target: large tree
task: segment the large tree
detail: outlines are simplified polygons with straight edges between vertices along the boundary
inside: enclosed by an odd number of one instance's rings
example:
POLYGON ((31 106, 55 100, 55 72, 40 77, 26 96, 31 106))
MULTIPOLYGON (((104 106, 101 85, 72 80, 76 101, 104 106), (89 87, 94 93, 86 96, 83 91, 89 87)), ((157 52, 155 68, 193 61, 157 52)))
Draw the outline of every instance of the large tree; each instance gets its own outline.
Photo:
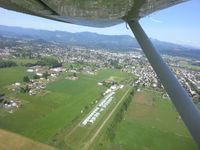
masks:
POLYGON ((28 76, 24 76, 23 78, 23 82, 30 82, 30 80, 28 76))

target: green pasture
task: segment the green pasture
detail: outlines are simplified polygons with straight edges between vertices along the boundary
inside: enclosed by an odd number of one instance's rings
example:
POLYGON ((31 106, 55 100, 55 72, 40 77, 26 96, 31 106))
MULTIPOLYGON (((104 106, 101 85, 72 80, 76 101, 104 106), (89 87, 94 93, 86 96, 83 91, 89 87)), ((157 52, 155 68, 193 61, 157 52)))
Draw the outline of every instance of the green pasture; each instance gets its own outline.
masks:
POLYGON ((123 119, 116 130, 114 139, 110 140, 105 134, 102 135, 93 147, 93 149, 103 149, 132 150, 161 150, 159 149, 165 150, 176 149, 189 150, 187 149, 194 150, 198 150, 195 144, 179 116, 175 109, 170 100, 162 99, 161 94, 158 92, 146 90, 144 91, 136 93, 123 119))

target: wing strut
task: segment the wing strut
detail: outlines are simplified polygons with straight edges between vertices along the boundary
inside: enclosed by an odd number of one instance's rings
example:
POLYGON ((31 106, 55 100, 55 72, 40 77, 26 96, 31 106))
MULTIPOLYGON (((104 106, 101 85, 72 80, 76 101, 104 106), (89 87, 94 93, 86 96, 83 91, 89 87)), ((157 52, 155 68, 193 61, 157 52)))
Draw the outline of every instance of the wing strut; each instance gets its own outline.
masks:
POLYGON ((128 23, 131 29, 144 52, 146 56, 157 75, 164 87, 167 92, 180 115, 185 124, 190 132, 193 138, 196 142, 200 149, 200 112, 197 108, 196 106, 186 92, 182 87, 175 76, 173 74, 170 69, 163 60, 159 54, 156 50, 148 37, 143 30, 138 21, 130 21, 128 23))

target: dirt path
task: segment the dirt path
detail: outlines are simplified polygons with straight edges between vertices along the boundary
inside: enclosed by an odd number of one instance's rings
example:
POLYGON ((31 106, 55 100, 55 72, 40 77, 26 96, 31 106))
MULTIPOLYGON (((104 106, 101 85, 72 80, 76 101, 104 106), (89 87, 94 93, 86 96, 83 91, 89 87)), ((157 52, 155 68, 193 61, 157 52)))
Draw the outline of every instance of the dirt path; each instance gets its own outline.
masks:
POLYGON ((95 133, 91 138, 85 145, 82 150, 87 150, 93 142, 100 132, 107 122, 111 117, 114 112, 115 112, 117 108, 123 100, 130 90, 131 89, 127 90, 125 94, 123 96, 118 102, 110 113, 101 125, 96 131, 95 133))

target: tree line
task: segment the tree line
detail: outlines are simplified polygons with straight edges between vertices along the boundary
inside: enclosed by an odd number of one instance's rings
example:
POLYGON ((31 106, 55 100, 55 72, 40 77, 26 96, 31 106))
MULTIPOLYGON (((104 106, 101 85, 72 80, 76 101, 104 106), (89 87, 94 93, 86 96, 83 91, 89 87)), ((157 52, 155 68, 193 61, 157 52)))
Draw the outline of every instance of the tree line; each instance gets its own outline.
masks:
POLYGON ((62 66, 62 62, 61 64, 57 59, 53 58, 50 58, 46 57, 44 58, 43 58, 39 60, 35 63, 29 63, 25 64, 26 67, 30 67, 38 65, 43 66, 49 66, 53 68, 60 67, 62 66))
POLYGON ((130 96, 127 96, 125 100, 116 114, 111 123, 109 127, 107 128, 106 133, 107 137, 111 140, 109 141, 113 141, 115 136, 115 132, 117 128, 119 123, 123 120, 124 115, 128 108, 132 100, 132 98, 135 92, 135 89, 132 89, 132 90, 129 95, 130 96))
POLYGON ((0 60, 0 68, 4 68, 17 66, 17 65, 14 61, 6 60, 0 60))

